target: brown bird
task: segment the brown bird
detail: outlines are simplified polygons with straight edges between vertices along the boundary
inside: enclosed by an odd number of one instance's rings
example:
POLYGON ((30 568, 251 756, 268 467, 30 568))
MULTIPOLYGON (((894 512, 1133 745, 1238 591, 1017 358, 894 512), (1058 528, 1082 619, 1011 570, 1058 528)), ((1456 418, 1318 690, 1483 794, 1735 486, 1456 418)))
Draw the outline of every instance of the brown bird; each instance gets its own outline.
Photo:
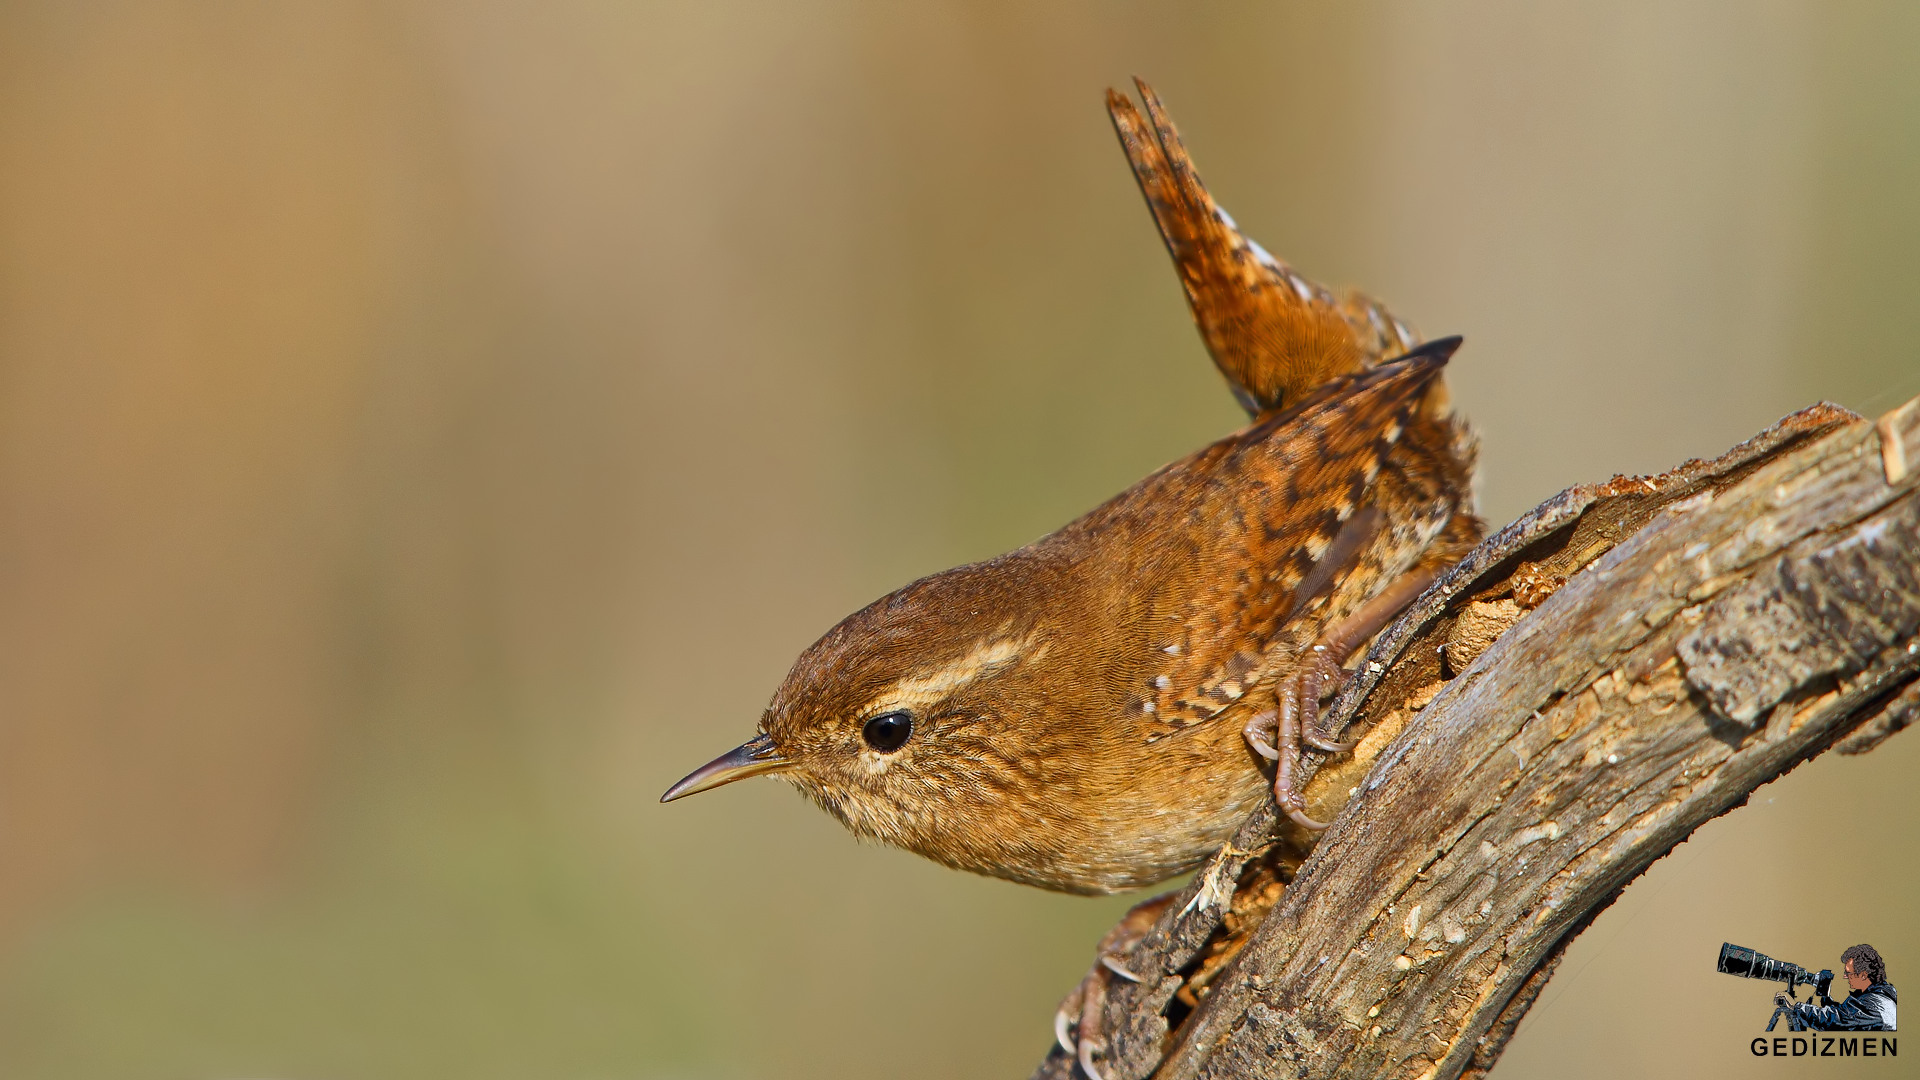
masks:
POLYGON ((1013 552, 916 581, 848 617, 803 653, 765 711, 758 735, 672 786, 663 802, 764 772, 790 781, 859 836, 897 845, 958 868, 1070 892, 1103 893, 1157 883, 1199 865, 1270 792, 1300 827, 1318 829, 1293 781, 1302 743, 1333 753, 1344 747, 1317 730, 1320 699, 1345 677, 1340 665, 1482 534, 1471 507, 1473 437, 1450 412, 1440 374, 1458 338, 1422 344, 1378 304, 1358 294, 1339 300, 1247 240, 1205 191, 1156 96, 1138 83, 1150 125, 1124 96, 1109 90, 1108 107, 1139 184, 1175 262, 1207 348, 1252 419, 1250 425, 1154 474, 1055 533, 1013 552))

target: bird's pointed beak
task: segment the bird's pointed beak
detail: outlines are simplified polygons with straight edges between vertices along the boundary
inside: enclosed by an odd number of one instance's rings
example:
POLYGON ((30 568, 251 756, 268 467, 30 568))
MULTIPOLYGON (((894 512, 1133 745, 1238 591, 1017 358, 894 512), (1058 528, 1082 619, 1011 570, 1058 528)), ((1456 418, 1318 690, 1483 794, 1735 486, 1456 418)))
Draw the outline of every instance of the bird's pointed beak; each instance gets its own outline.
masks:
POLYGON ((768 734, 763 733, 697 769, 669 788, 661 798, 662 803, 668 802, 755 775, 782 770, 794 764, 777 750, 768 734))

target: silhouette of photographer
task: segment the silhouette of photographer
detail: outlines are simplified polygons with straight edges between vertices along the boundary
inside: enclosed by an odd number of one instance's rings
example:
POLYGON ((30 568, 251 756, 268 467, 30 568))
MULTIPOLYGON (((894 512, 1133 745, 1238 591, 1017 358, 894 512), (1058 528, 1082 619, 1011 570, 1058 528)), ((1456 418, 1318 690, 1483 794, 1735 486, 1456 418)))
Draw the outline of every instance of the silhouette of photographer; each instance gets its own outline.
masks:
POLYGON ((1798 1003, 1784 993, 1775 994, 1775 1005, 1789 1011, 1805 1028, 1815 1030, 1896 1030, 1896 990, 1888 981, 1884 961, 1872 945, 1860 944, 1847 949, 1842 953, 1843 968, 1850 992, 1843 1002, 1835 1003, 1822 989, 1817 1002, 1798 1003))

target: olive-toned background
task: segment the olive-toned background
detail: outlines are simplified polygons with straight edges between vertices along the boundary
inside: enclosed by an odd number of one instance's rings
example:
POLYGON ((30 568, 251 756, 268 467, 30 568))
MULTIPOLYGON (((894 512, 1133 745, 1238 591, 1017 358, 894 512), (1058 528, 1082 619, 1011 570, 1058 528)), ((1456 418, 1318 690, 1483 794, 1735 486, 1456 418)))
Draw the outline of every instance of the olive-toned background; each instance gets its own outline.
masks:
MULTIPOLYGON (((841 615, 914 576, 1024 543, 1239 421, 1204 354, 1101 110, 1101 90, 1140 72, 1163 91, 1217 195, 1262 242, 1322 281, 1366 286, 1430 333, 1465 333, 1453 384, 1485 436, 1485 511, 1504 521, 1565 484, 1710 454, 1820 397, 1877 413, 1920 391, 1920 14, 1893 4, 1408 5, 45 2, 0 5, 0 1075, 25 1078, 713 1078, 1021 1076, 1047 1045, 1050 1013, 1126 900, 1059 898, 856 844, 782 785, 761 780, 664 808, 654 800, 681 773, 744 737, 794 654, 841 615)), ((1745 1066, 1772 989, 1711 972, 1723 939, 1817 967, 1863 939, 1887 953, 1896 983, 1920 978, 1918 737, 1902 737, 1865 760, 1817 760, 1695 836, 1582 936, 1500 1067, 1501 1077, 1728 1074, 1745 1066)))

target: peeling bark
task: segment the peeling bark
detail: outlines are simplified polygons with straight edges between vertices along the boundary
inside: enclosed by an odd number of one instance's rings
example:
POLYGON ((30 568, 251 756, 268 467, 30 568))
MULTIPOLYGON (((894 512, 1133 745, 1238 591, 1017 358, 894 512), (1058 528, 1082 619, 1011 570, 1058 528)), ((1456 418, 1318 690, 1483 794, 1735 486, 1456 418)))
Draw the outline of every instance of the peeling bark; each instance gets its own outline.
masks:
MULTIPOLYGON (((1571 488, 1487 540, 1378 638, 1330 714, 1363 734, 1355 754, 1325 763, 1305 789, 1311 814, 1339 816, 1318 843, 1264 809, 1253 816, 1120 962, 1142 981, 1116 984, 1107 997, 1103 1070, 1108 1078, 1477 1076, 1490 1069, 1570 941, 1632 880, 1706 821, 1743 803, 1753 790, 1831 746, 1862 753, 1920 716, 1920 469, 1920 409, 1913 402, 1874 423, 1824 404, 1796 414, 1713 462, 1691 462, 1666 475, 1571 488), (1288 885, 1262 919, 1276 875, 1288 885)), ((1035 1077, 1071 1077, 1076 1066, 1056 1047, 1035 1077)))

